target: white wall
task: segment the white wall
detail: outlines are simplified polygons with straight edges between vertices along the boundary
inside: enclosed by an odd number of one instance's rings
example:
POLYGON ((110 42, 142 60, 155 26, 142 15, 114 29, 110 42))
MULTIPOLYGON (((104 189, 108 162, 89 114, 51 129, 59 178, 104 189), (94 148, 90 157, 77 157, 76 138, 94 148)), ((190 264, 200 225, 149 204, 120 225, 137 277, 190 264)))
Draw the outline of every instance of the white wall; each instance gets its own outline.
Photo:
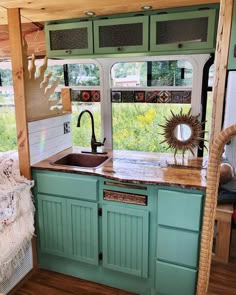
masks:
POLYGON ((72 146, 72 139, 71 132, 64 134, 64 122, 70 122, 70 128, 71 126, 71 114, 66 114, 66 115, 30 122, 28 124, 29 141, 30 153, 30 159, 31 165, 47 158, 63 150, 72 146))
MULTIPOLYGON (((234 124, 236 124, 236 113, 235 115, 236 109, 236 71, 230 71, 228 77, 225 106, 224 125, 224 129, 234 124)), ((234 137, 229 144, 226 145, 225 150, 225 154, 231 165, 233 165, 235 171, 236 173, 236 137, 234 137)))

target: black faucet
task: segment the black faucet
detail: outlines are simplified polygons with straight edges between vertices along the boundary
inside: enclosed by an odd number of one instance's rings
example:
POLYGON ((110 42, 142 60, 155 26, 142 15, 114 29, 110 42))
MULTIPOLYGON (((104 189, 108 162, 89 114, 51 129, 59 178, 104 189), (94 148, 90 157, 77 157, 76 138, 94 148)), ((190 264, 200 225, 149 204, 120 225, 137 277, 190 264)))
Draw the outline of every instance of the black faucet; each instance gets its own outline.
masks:
POLYGON ((104 145, 106 138, 104 138, 103 142, 97 142, 94 129, 94 119, 92 114, 89 110, 85 110, 81 112, 78 118, 77 127, 80 127, 80 121, 83 114, 87 112, 90 116, 91 120, 92 130, 91 141, 91 145, 92 153, 97 153, 97 147, 100 146, 104 146, 104 145))

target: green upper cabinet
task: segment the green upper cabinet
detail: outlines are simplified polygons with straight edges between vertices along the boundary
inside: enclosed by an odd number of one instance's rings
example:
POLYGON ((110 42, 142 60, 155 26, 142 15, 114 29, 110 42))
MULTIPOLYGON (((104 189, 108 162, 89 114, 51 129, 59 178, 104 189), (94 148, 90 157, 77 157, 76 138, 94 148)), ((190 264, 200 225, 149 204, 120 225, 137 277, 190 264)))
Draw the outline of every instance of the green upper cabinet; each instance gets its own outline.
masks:
POLYGON ((132 16, 134 17, 120 18, 116 19, 96 20, 94 22, 94 50, 95 54, 114 53, 124 53, 143 52, 148 51, 148 36, 149 16, 132 16))
POLYGON ((194 52, 214 52, 215 42, 215 27, 216 9, 209 9, 203 10, 162 14, 158 15, 151 15, 150 51, 160 52, 173 51, 179 52, 186 51, 191 53, 194 52))
POLYGON ((93 53, 93 45, 92 28, 92 24, 91 20, 86 22, 76 22, 70 23, 52 24, 46 25, 45 30, 47 57, 68 56, 85 55, 93 53))

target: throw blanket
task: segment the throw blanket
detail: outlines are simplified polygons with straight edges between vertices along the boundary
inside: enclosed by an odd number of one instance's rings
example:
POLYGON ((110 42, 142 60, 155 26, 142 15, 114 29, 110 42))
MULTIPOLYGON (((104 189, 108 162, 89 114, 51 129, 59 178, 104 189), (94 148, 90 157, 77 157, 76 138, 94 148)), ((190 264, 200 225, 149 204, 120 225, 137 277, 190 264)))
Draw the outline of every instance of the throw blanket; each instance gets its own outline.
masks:
POLYGON ((18 156, 17 152, 7 152, 3 153, 0 153, 0 282, 9 279, 17 267, 22 263, 25 253, 29 246, 34 232, 34 206, 32 201, 31 188, 33 186, 33 182, 20 175, 18 164, 18 156))

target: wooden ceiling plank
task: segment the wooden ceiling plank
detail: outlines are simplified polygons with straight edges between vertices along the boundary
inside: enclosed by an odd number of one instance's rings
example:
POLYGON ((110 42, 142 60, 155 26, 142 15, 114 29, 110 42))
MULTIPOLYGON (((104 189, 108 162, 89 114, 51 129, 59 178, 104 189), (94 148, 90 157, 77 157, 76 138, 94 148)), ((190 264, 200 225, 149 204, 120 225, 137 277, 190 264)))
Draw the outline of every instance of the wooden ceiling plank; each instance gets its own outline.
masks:
MULTIPOLYGON (((21 8, 22 22, 45 21, 85 17, 85 11, 91 10, 95 12, 97 16, 132 12, 140 12, 143 4, 143 0, 130 0, 127 6, 127 0, 120 0, 118 3, 117 0, 102 0, 98 1, 90 0, 85 1, 83 0, 67 0, 65 5, 65 0, 33 0, 29 1, 21 0, 0 0, 0 6, 7 8, 21 8)), ((200 5, 206 4, 219 3, 220 0, 162 0, 157 1, 155 0, 151 0, 147 2, 154 9, 162 9, 185 6, 200 5)), ((7 24, 7 20, 5 17, 1 18, 1 12, 0 15, 0 24, 7 24)))

